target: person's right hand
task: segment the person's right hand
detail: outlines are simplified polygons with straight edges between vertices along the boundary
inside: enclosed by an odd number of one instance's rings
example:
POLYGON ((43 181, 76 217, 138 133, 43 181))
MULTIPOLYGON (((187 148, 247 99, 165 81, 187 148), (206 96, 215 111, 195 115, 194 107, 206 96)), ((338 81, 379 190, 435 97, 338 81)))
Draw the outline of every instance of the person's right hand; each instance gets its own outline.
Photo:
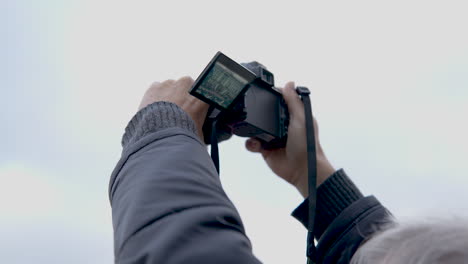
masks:
MULTIPOLYGON (((283 96, 287 104, 290 116, 290 121, 288 129, 288 139, 285 147, 280 149, 268 150, 262 148, 260 143, 257 139, 251 138, 246 141, 246 147, 249 151, 261 153, 264 159, 273 172, 297 188, 304 198, 308 196, 307 154, 307 148, 304 107, 303 103, 297 93, 293 82, 288 82, 282 90, 283 96)), ((317 161, 317 186, 319 185, 334 173, 334 169, 326 157, 321 147, 318 136, 318 126, 314 117, 315 138, 317 161)))
POLYGON ((148 105, 160 101, 165 101, 174 103, 184 110, 193 120, 197 129, 198 136, 203 141, 204 138, 202 129, 209 106, 204 102, 189 94, 189 89, 193 86, 194 81, 191 77, 185 76, 176 81, 172 80, 167 80, 161 83, 159 82, 154 82, 151 86, 145 93, 143 97, 138 110, 142 109, 148 105))

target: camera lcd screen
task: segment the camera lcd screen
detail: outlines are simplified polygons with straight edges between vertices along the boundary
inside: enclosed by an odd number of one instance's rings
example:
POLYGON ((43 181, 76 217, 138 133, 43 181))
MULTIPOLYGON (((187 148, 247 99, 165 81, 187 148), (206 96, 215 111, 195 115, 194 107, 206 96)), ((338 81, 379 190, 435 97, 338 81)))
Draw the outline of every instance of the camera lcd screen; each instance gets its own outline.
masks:
POLYGON ((196 92, 210 100, 215 102, 224 108, 228 108, 229 105, 235 100, 238 95, 249 82, 241 76, 228 68, 219 62, 215 62, 213 66, 201 83, 196 92))
POLYGON ((250 83, 254 82, 256 75, 220 52, 218 52, 195 82, 189 93, 194 96, 221 110, 227 110, 237 98, 241 96, 250 83))

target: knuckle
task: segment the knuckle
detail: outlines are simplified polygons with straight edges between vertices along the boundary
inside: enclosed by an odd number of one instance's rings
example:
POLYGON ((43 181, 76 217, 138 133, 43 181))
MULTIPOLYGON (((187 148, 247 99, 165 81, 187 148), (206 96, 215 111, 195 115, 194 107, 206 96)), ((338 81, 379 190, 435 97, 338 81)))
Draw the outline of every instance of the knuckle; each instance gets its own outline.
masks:
POLYGON ((164 81, 163 82, 155 81, 152 83, 150 87, 156 87, 163 86, 167 84, 169 84, 175 82, 174 80, 170 79, 164 81))
POLYGON ((171 79, 167 80, 164 80, 166 81, 160 82, 156 81, 151 84, 151 85, 148 89, 148 91, 154 91, 158 90, 163 89, 172 85, 175 81, 171 79))
POLYGON ((184 76, 179 79, 182 80, 193 81, 192 77, 187 75, 188 76, 184 76))
POLYGON ((149 86, 147 90, 146 88, 146 93, 151 93, 160 89, 161 89, 162 85, 163 87, 162 83, 158 82, 153 82, 150 87, 149 86))
POLYGON ((156 81, 154 82, 150 85, 149 89, 153 89, 160 86, 162 84, 160 82, 156 81))
POLYGON ((166 85, 170 85, 176 82, 172 79, 169 79, 165 81, 161 84, 166 85))
POLYGON ((183 76, 185 77, 181 77, 177 82, 185 83, 189 83, 190 84, 194 82, 194 80, 189 76, 183 76))

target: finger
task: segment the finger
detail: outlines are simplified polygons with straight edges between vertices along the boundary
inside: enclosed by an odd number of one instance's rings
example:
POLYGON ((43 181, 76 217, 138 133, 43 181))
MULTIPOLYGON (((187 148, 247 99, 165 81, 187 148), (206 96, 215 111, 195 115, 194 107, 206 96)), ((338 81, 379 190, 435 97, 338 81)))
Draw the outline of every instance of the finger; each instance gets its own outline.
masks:
POLYGON ((288 107, 288 110, 291 116, 296 116, 302 112, 303 112, 303 104, 298 95, 295 89, 295 85, 294 82, 288 82, 283 89, 283 96, 285 100, 288 107))
POLYGON ((251 138, 247 140, 245 144, 247 149, 248 150, 252 152, 257 153, 261 152, 262 148, 260 143, 257 139, 251 138))

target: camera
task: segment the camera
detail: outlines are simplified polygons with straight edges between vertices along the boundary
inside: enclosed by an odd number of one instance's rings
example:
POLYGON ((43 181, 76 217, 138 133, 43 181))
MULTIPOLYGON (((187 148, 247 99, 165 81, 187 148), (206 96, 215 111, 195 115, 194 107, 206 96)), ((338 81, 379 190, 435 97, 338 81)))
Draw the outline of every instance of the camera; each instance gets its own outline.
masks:
POLYGON ((285 146, 288 132, 289 116, 287 106, 279 89, 274 86, 274 76, 262 64, 255 62, 240 64, 234 61, 219 51, 206 67, 194 83, 189 93, 210 105, 203 127, 204 138, 205 144, 210 144, 213 130, 215 130, 216 136, 218 142, 228 139, 234 134, 241 137, 253 137, 259 139, 265 149, 281 148, 285 146), (212 128, 216 121, 215 129, 212 128))

